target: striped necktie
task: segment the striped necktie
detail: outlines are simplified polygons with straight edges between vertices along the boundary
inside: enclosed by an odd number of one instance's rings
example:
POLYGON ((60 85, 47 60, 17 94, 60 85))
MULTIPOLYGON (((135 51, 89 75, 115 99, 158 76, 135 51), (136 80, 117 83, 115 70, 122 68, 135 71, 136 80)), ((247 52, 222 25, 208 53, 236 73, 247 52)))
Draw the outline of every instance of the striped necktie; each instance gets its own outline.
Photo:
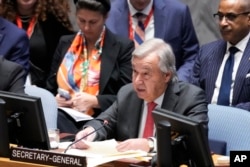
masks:
POLYGON ((134 35, 134 37, 135 47, 139 46, 142 42, 143 44, 143 42, 145 38, 145 28, 143 20, 145 16, 144 14, 140 13, 136 13, 135 16, 137 18, 138 22, 135 28, 134 35))

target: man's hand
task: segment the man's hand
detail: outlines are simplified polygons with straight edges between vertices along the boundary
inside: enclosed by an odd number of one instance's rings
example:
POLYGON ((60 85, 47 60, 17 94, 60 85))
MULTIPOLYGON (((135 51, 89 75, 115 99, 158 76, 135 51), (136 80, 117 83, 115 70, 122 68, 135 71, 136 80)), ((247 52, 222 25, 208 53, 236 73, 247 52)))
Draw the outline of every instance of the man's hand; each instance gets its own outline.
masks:
POLYGON ((144 138, 138 138, 136 139, 129 139, 119 143, 116 148, 117 148, 117 150, 121 152, 131 150, 140 150, 144 151, 149 152, 150 148, 149 147, 148 139, 144 138))
POLYGON ((94 133, 88 136, 87 135, 93 132, 94 131, 96 130, 92 127, 88 127, 83 130, 77 133, 75 140, 77 140, 81 138, 83 138, 83 139, 76 143, 71 147, 81 149, 87 149, 89 147, 86 143, 85 141, 93 141, 96 135, 96 133, 94 133), (86 136, 87 136, 88 137, 83 137, 86 136))

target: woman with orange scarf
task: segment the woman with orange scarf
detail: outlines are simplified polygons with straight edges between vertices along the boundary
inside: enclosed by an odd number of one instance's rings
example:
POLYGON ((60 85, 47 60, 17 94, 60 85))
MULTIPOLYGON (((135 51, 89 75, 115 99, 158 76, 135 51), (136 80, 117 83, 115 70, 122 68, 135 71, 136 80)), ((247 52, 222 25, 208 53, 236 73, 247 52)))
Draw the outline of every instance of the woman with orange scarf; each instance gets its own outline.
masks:
MULTIPOLYGON (((131 82, 132 71, 131 64, 131 54, 134 49, 134 44, 131 40, 122 38, 114 34, 104 25, 110 9, 110 0, 79 0, 76 3, 76 20, 80 30, 74 35, 64 36, 61 38, 55 53, 51 69, 51 74, 47 83, 47 88, 56 95, 56 98, 59 106, 64 107, 69 107, 82 112, 86 113, 95 117, 105 110, 115 101, 118 90, 124 85, 131 82), (71 97, 70 99, 66 99, 57 94, 57 89, 59 88, 66 90, 70 93, 71 97)), ((59 110, 58 121, 58 127, 61 132, 76 133, 81 128, 83 123, 76 123, 59 110)))

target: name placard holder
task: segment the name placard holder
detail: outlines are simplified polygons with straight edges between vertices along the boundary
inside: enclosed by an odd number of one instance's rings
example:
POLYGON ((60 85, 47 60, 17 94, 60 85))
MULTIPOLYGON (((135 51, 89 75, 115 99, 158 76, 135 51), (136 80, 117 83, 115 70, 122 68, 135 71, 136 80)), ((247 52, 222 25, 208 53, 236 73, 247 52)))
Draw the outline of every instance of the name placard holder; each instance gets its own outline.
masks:
POLYGON ((37 150, 25 148, 15 147, 11 147, 11 152, 10 159, 12 160, 25 162, 41 164, 46 165, 56 166, 65 167, 85 167, 87 166, 86 157, 71 155, 66 154, 62 153, 58 153, 42 150, 37 150))

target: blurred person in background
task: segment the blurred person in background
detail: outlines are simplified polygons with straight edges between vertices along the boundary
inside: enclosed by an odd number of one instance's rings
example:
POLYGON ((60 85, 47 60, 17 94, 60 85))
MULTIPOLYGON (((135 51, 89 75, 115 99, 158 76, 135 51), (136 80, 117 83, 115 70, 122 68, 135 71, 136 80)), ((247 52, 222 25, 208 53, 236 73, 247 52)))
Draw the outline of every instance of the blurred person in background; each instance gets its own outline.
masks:
MULTIPOLYGON (((25 81, 29 70, 29 40, 25 32, 17 27, 12 23, 5 19, 0 16, 0 57, 1 56, 8 60, 15 62, 19 64, 23 67, 25 71, 25 75, 24 79, 25 81)), ((1 16, 1 11, 2 11, 0 7, 0 14, 1 16)))
POLYGON ((207 102, 209 103, 228 106, 232 106, 250 111, 250 89, 249 85, 250 81, 250 60, 249 62, 250 53, 250 1, 242 0, 220 0, 219 3, 218 10, 214 15, 215 19, 218 23, 222 38, 218 40, 209 43, 202 46, 196 60, 191 77, 191 82, 205 90, 207 102))
POLYGON ((106 22, 107 27, 114 33, 122 36, 127 37, 135 41, 136 47, 142 42, 152 38, 160 38, 171 45, 172 48, 176 57, 176 66, 179 79, 183 81, 188 81, 194 62, 194 60, 199 50, 199 44, 197 39, 190 12, 188 6, 183 3, 178 1, 166 0, 116 0, 112 2, 110 13, 108 18, 106 22))
MULTIPOLYGON (((105 25, 106 20, 110 9, 110 0, 78 0, 76 3, 76 19, 79 29, 78 34, 63 36, 60 40, 59 44, 56 50, 51 68, 51 72, 47 84, 47 89, 56 95, 57 102, 59 107, 68 107, 95 117, 108 108, 116 99, 116 95, 119 89, 124 85, 131 82, 131 76, 132 72, 131 63, 131 54, 134 49, 134 44, 131 40, 113 34, 105 25), (58 87, 69 92, 71 98, 67 99, 57 94, 58 87)), ((59 110, 58 121, 58 127, 61 132, 76 133, 82 126, 82 122, 78 123, 59 110)))
POLYGON ((68 1, 56 0, 3 0, 1 5, 3 17, 16 24, 20 28, 25 30, 30 40, 30 76, 26 83, 34 85, 45 88, 46 80, 48 76, 55 49, 59 41, 59 39, 62 35, 71 34, 73 33, 73 29, 68 16, 69 10, 68 1))

